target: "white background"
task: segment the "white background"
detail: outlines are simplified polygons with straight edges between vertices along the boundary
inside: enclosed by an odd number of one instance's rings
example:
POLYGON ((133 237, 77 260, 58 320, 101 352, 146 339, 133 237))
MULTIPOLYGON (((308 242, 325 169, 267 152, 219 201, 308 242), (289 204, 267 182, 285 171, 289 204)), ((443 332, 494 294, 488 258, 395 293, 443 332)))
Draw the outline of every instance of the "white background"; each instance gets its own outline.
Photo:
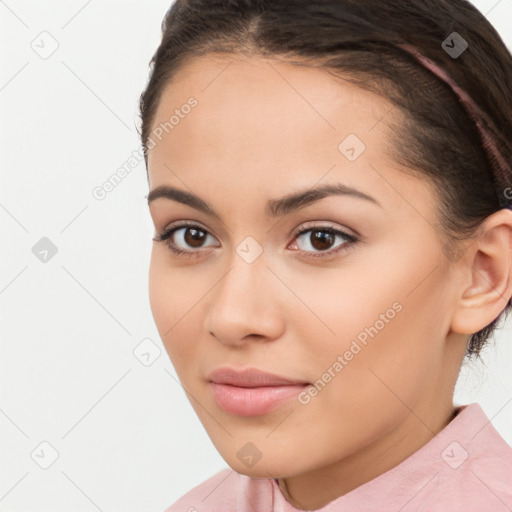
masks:
MULTIPOLYGON (((84 0, 50 1, 0 0, 0 37, 1 171, 0 220, 2 230, 0 292, 2 319, 0 430, 0 512, 55 512, 61 510, 77 512, 161 512, 192 487, 227 466, 210 441, 181 388, 159 338, 149 305, 147 280, 153 229, 144 195, 148 192, 144 162, 140 162, 124 180, 101 201, 94 198, 91 191, 106 181, 139 147, 137 102, 146 82, 150 59, 160 40, 160 24, 170 1, 84 0), (144 366, 133 354, 134 347, 148 337, 162 353, 150 366, 144 366), (44 264, 31 250, 45 236, 57 247, 57 253, 44 264), (44 60, 30 46, 44 44, 47 51, 55 43, 58 49, 44 60), (37 465, 51 462, 52 448, 39 443, 48 442, 59 456, 47 470, 37 465)), ((500 434, 512 445, 511 319, 484 355, 486 363, 462 370, 454 402, 458 403, 480 402, 500 434)), ((512 48, 512 0, 483 0, 474 2, 512 48)))

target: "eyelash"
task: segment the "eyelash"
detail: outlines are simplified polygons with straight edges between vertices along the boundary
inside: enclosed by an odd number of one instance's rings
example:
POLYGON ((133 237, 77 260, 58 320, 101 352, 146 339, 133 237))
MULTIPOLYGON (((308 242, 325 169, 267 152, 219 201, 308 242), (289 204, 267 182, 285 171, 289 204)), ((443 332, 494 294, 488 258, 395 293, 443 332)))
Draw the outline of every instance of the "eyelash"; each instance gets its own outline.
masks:
MULTIPOLYGON (((311 226, 300 229, 294 236, 294 240, 305 233, 317 231, 326 232, 332 235, 340 236, 348 240, 346 243, 333 250, 314 253, 300 250, 298 252, 305 254, 307 258, 329 257, 347 252, 353 245, 359 241, 359 238, 329 226, 311 226)), ((169 251, 177 256, 192 257, 198 257, 202 251, 189 251, 178 248, 170 239, 174 233, 180 229, 188 227, 197 229, 209 234, 207 230, 198 224, 187 222, 165 229, 152 239, 157 242, 164 242, 170 240, 166 245, 169 251)))

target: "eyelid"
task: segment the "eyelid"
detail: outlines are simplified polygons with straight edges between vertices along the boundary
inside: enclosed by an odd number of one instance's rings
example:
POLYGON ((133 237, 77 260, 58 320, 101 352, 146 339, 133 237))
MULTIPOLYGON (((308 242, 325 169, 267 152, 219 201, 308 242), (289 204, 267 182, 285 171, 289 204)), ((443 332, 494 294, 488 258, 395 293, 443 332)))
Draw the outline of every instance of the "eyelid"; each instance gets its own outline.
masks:
POLYGON ((316 220, 318 221, 307 221, 302 223, 294 230, 290 236, 296 237, 298 235, 303 231, 315 229, 322 229, 328 228, 338 232, 342 232, 346 235, 355 238, 360 238, 359 233, 352 229, 344 227, 340 227, 336 225, 330 225, 330 221, 316 220))

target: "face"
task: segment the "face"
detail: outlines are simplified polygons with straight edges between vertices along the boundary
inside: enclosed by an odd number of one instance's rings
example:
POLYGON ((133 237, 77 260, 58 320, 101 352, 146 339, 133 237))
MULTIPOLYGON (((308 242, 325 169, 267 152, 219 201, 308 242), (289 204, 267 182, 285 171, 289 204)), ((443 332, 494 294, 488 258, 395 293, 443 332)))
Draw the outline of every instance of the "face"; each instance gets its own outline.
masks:
POLYGON ((388 155, 393 133, 388 124, 396 113, 386 100, 321 70, 261 58, 211 57, 188 61, 165 89, 156 113, 148 158, 150 190, 168 186, 184 192, 180 195, 163 194, 149 202, 156 235, 175 228, 166 240, 153 242, 149 278, 150 303, 158 331, 193 407, 219 453, 238 472, 257 477, 300 475, 355 457, 390 438, 400 425, 407 425, 408 433, 421 430, 437 413, 433 404, 448 396, 446 378, 447 345, 455 286, 441 247, 435 212, 436 195, 427 181, 403 173, 388 155), (256 368, 300 384, 251 388, 210 383, 210 372, 225 367, 239 371, 256 368), (315 189, 327 186, 338 187, 338 193, 312 194, 315 189), (186 203, 186 194, 193 194, 206 209, 186 203), (310 192, 297 202, 290 196, 310 192))

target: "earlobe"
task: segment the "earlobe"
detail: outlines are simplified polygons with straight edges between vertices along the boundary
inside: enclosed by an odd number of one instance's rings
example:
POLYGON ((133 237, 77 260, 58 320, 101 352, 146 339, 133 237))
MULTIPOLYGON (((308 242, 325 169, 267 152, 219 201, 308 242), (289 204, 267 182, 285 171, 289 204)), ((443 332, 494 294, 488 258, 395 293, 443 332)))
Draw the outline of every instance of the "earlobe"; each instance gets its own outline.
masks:
POLYGON ((455 332, 465 334, 476 333, 494 321, 505 308, 512 295, 512 211, 504 209, 492 215, 486 220, 480 235, 471 246, 470 254, 458 263, 467 266, 463 270, 468 277, 461 290, 452 320, 451 329, 455 332))

